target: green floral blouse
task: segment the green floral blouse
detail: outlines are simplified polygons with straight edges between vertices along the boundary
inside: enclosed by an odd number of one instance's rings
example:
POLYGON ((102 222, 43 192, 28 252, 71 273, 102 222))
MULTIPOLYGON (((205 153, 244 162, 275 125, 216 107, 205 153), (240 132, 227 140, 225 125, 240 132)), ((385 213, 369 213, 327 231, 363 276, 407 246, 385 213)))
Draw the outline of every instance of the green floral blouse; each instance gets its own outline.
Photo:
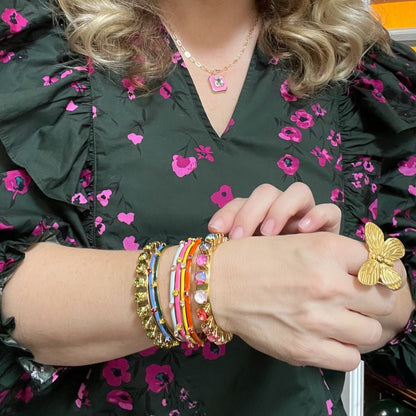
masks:
MULTIPOLYGON (((24 257, 24 251, 35 242, 50 241, 69 246, 136 250, 154 239, 173 244, 188 236, 206 235, 209 217, 234 197, 246 197, 262 182, 284 189, 297 180, 309 184, 318 203, 334 201, 343 209, 342 234, 362 240, 364 224, 370 220, 379 224, 387 235, 399 236, 407 248, 405 262, 412 285, 416 275, 416 55, 407 47, 394 43, 395 56, 387 56, 376 49, 367 55, 348 84, 331 86, 309 99, 297 99, 288 89, 285 63, 255 50, 237 107, 224 134, 220 138, 211 127, 180 53, 172 49, 172 72, 157 91, 142 98, 129 80, 115 74, 100 71, 87 60, 70 52, 63 34, 63 23, 55 25, 43 0, 0 0, 0 238, 0 282, 2 288, 24 257)), ((0 330, 0 414, 36 416, 119 415, 179 416, 192 415, 345 415, 340 398, 344 374, 311 367, 293 367, 255 351, 238 338, 223 347, 209 344, 195 350, 183 345, 168 351, 153 348, 100 364, 73 368, 53 368, 36 364, 29 353, 13 341, 14 318, 3 315, 0 330)), ((405 331, 383 348, 365 357, 375 370, 399 384, 416 388, 416 345, 415 320, 413 315, 405 331)))

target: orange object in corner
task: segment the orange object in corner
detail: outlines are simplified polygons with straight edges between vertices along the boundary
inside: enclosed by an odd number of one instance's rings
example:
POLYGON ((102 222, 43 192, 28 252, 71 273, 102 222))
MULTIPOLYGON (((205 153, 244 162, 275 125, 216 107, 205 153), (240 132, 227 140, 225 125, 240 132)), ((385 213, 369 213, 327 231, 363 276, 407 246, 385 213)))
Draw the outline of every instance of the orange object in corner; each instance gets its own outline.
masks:
POLYGON ((380 18, 386 28, 389 29, 416 28, 416 0, 394 1, 379 1, 381 0, 371 2, 371 6, 376 13, 380 18))

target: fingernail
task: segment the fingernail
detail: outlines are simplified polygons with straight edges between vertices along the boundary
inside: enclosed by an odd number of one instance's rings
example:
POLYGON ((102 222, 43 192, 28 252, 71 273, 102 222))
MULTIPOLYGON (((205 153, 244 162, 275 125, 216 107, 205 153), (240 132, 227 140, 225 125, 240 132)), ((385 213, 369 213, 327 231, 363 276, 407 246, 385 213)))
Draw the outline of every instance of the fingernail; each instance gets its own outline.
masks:
POLYGON ((230 232, 230 239, 237 239, 242 237, 243 235, 243 228, 238 226, 230 232))
POLYGON ((274 231, 275 226, 275 222, 273 219, 269 219, 262 225, 261 229, 261 233, 264 235, 272 235, 274 231))
POLYGON ((307 218, 303 219, 299 222, 298 227, 303 229, 307 229, 310 225, 311 224, 311 220, 310 218, 307 218))
POLYGON ((212 229, 218 231, 222 231, 224 228, 224 222, 222 218, 220 217, 218 218, 213 219, 215 220, 210 221, 208 225, 210 229, 212 229))

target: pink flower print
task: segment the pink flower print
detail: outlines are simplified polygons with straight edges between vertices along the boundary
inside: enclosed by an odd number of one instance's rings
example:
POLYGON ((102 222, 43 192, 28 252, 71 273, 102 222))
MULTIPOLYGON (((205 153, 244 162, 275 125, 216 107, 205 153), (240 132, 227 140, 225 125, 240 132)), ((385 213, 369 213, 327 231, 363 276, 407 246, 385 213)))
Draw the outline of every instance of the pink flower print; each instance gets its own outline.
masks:
POLYGON ((144 79, 139 77, 135 77, 133 81, 129 78, 124 78, 122 81, 123 86, 127 89, 129 99, 132 100, 136 98, 135 91, 139 85, 143 85, 145 84, 145 80, 144 79))
POLYGON ((82 204, 86 204, 88 202, 84 195, 82 193, 78 193, 74 195, 73 195, 71 199, 71 203, 73 204, 75 203, 82 204))
POLYGON ((88 169, 84 169, 81 173, 80 176, 80 180, 81 186, 84 188, 86 188, 90 185, 92 177, 92 171, 88 169))
POLYGON ((176 64, 182 60, 182 57, 178 51, 172 54, 172 63, 176 64))
POLYGON ((129 237, 125 237, 123 241, 123 246, 125 250, 130 251, 135 251, 139 249, 139 243, 136 243, 135 238, 134 236, 127 236, 129 237))
POLYGON ((365 240, 364 225, 360 225, 356 232, 356 235, 363 240, 365 240))
POLYGON ((18 399, 22 400, 23 402, 27 404, 29 402, 30 402, 34 395, 30 386, 27 386, 26 388, 19 390, 15 397, 18 399))
POLYGON ((25 28, 29 20, 26 19, 14 9, 10 9, 6 8, 3 13, 2 12, 1 18, 5 23, 9 25, 10 29, 10 33, 14 34, 20 32, 24 26, 25 28))
POLYGON ((119 221, 128 225, 129 225, 134 221, 135 215, 135 214, 131 212, 130 213, 126 213, 120 212, 117 217, 119 221))
POLYGON ((0 392, 0 404, 3 401, 9 392, 11 390, 7 389, 0 392))
POLYGON ((212 156, 213 152, 210 146, 204 147, 206 146, 200 145, 198 146, 200 147, 193 149, 197 152, 198 156, 198 159, 206 159, 211 162, 214 162, 214 157, 212 156))
POLYGON ((323 116, 328 112, 323 108, 322 108, 320 104, 314 104, 316 105, 312 105, 311 107, 314 112, 315 115, 318 116, 323 116))
POLYGON ((5 50, 0 50, 0 62, 4 63, 8 63, 15 55, 15 53, 13 52, 8 52, 5 50))
POLYGON ((295 95, 290 92, 290 89, 288 85, 288 81, 286 79, 281 86, 280 90, 281 94, 285 101, 292 102, 294 102, 298 100, 298 99, 295 95))
POLYGON ((338 158, 335 165, 335 169, 340 170, 338 171, 342 171, 342 153, 338 158))
POLYGON ((76 399, 75 403, 78 408, 80 408, 83 406, 90 407, 91 405, 90 401, 88 397, 88 390, 87 392, 85 383, 82 383, 78 391, 78 395, 77 393, 78 398, 76 399))
POLYGON ((97 195, 97 199, 102 206, 104 207, 108 206, 109 200, 112 194, 112 190, 108 189, 101 192, 101 193, 97 195))
POLYGON ((378 199, 376 199, 370 204, 369 209, 369 210, 372 216, 373 220, 375 220, 377 219, 378 205, 378 199))
POLYGON ((371 185, 371 192, 374 193, 377 191, 377 185, 373 183, 371 185))
POLYGON ((172 410, 169 414, 169 416, 180 416, 180 413, 178 409, 176 409, 172 410))
POLYGON ((160 94, 164 99, 168 99, 171 97, 172 89, 171 85, 169 83, 165 82, 163 82, 160 88, 160 94))
POLYGON ((10 230, 14 229, 14 226, 5 224, 1 222, 0 223, 0 231, 5 230, 10 230))
POLYGON ((111 390, 107 395, 106 400, 110 403, 117 404, 121 409, 130 411, 133 410, 132 398, 131 397, 129 393, 121 390, 111 390))
POLYGON ((60 80, 56 77, 54 77, 46 76, 42 78, 44 82, 43 86, 49 86, 59 81, 60 80))
POLYGON ((121 358, 109 361, 108 361, 102 372, 103 376, 107 380, 108 385, 113 386, 119 386, 123 383, 129 383, 131 379, 131 375, 128 371, 129 367, 128 361, 124 358, 121 358))
POLYGON ((188 175, 197 168, 197 160, 193 157, 187 157, 185 158, 180 155, 174 155, 173 158, 172 164, 172 168, 176 175, 181 178, 187 175, 188 175))
POLYGON ((408 190, 408 192, 412 195, 416 196, 416 187, 412 185, 409 185, 408 190))
POLYGON ((341 144, 341 133, 335 133, 335 131, 334 130, 330 130, 330 134, 327 138, 327 140, 329 140, 332 146, 336 147, 341 144))
POLYGON ((97 116, 97 110, 96 106, 92 106, 92 117, 94 120, 97 116))
POLYGON ((412 156, 410 156, 408 160, 406 160, 400 161, 398 165, 398 169, 401 174, 405 176, 414 176, 416 173, 416 157, 412 156))
POLYGON ((225 355, 226 350, 226 346, 224 345, 217 345, 208 341, 204 344, 202 352, 203 353, 203 357, 208 360, 215 360, 225 355))
POLYGON ((235 122, 233 118, 231 118, 226 128, 223 133, 224 134, 228 132, 231 128, 231 127, 235 125, 235 122))
POLYGON ((284 127, 279 134, 279 137, 284 140, 291 141, 298 143, 301 142, 302 138, 302 134, 300 130, 295 127, 284 127))
POLYGON ((77 82, 73 82, 72 84, 71 82, 71 87, 75 89, 76 92, 80 92, 83 93, 86 88, 86 86, 77 82))
POLYGON ((14 263, 14 259, 12 258, 8 258, 4 261, 0 261, 0 272, 1 272, 8 268, 8 267, 14 263))
POLYGON ((129 133, 127 137, 134 145, 140 144, 142 142, 143 138, 143 136, 142 135, 138 135, 134 133, 129 133))
POLYGON ((369 80, 361 76, 361 80, 364 88, 368 89, 372 89, 372 94, 378 101, 382 103, 386 103, 386 98, 383 96, 384 86, 383 82, 380 80, 369 80))
POLYGON ((66 111, 71 112, 75 111, 78 107, 75 103, 71 100, 68 104, 66 108, 66 111))
POLYGON ((180 391, 180 395, 179 397, 182 402, 186 401, 187 400, 189 396, 189 392, 184 388, 183 387, 180 391))
MULTIPOLYGON (((65 71, 61 74, 60 78, 63 79, 72 74, 74 72, 71 70, 67 70, 65 71)), ((72 87, 72 84, 71 85, 72 87)))
POLYGON ((101 235, 105 232, 106 228, 105 224, 103 222, 103 218, 99 216, 95 218, 95 226, 97 229, 98 234, 101 235))
POLYGON ((333 403, 331 399, 329 399, 326 401, 327 411, 329 416, 331 416, 333 413, 332 408, 333 410, 333 403))
POLYGON ((231 187, 228 185, 222 185, 219 190, 211 195, 211 201, 215 204, 217 204, 219 208, 221 208, 227 204, 229 202, 234 199, 231 187))
POLYGON ((159 349, 159 347, 155 346, 148 348, 139 352, 140 355, 144 357, 147 357, 155 354, 159 349))
POLYGON ((277 57, 273 57, 269 60, 268 64, 273 65, 277 65, 279 61, 279 58, 277 57))
POLYGON ((399 209, 395 209, 393 213, 392 222, 393 226, 396 227, 397 227, 398 222, 397 221, 397 217, 396 219, 397 215, 399 215, 402 211, 399 209))
POLYGON ((412 100, 416 100, 416 96, 411 93, 411 92, 403 83, 399 82, 399 87, 405 92, 410 95, 410 99, 412 100))
POLYGON ((314 150, 311 151, 311 154, 315 155, 318 159, 318 162, 321 167, 324 167, 328 161, 330 163, 333 158, 334 157, 330 155, 326 149, 320 149, 317 145, 314 150))
POLYGON ((45 221, 41 221, 34 229, 32 232, 32 235, 37 236, 41 235, 46 230, 50 229, 52 227, 49 225, 47 225, 43 222, 45 221))
POLYGON ((313 116, 305 111, 306 110, 300 110, 296 111, 295 115, 291 115, 291 121, 296 122, 296 123, 299 128, 306 129, 313 126, 314 124, 313 116))
POLYGON ((361 156, 360 159, 363 160, 363 167, 366 171, 371 172, 373 172, 375 168, 374 169, 374 165, 373 165, 370 157, 367 157, 361 156))
POLYGON ((68 237, 67 238, 66 236, 65 241, 71 244, 75 247, 78 245, 75 239, 68 237))
POLYGON ((285 154, 277 163, 278 167, 282 169, 286 175, 294 175, 297 171, 299 167, 300 161, 299 163, 299 159, 289 154, 285 154))
POLYGON ((16 170, 8 171, 6 176, 3 180, 5 186, 8 191, 13 192, 13 200, 16 198, 17 194, 24 194, 28 192, 29 186, 31 182, 31 178, 24 169, 20 169, 16 170))
POLYGON ((181 347, 185 356, 189 356, 192 355, 193 352, 198 350, 199 349, 199 345, 197 344, 190 344, 187 342, 182 342, 181 345, 181 347))
POLYGON ((155 393, 160 393, 163 389, 167 391, 169 384, 173 381, 174 377, 173 373, 171 369, 170 365, 166 365, 160 366, 156 364, 151 364, 146 368, 146 372, 145 381, 147 382, 149 390, 153 391, 155 393))
POLYGON ((340 189, 336 188, 331 193, 331 198, 330 196, 331 201, 340 203, 343 202, 344 202, 344 191, 340 189))

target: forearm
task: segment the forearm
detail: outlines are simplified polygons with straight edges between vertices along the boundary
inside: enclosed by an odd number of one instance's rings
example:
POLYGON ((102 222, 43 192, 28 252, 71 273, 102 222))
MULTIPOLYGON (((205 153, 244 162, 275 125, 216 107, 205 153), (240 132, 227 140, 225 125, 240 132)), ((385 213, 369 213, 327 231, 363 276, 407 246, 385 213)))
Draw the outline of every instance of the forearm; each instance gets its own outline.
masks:
MULTIPOLYGON (((135 268, 139 252, 131 251, 116 251, 70 248, 48 243, 40 243, 26 253, 26 257, 6 286, 3 297, 3 317, 15 316, 16 328, 12 337, 32 351, 37 361, 46 364, 72 366, 104 361, 139 351, 152 346, 152 342, 147 338, 136 313, 134 300, 134 288, 135 268)), ((168 277, 172 252, 167 249, 161 259, 159 277, 161 302, 167 305, 168 277)))

